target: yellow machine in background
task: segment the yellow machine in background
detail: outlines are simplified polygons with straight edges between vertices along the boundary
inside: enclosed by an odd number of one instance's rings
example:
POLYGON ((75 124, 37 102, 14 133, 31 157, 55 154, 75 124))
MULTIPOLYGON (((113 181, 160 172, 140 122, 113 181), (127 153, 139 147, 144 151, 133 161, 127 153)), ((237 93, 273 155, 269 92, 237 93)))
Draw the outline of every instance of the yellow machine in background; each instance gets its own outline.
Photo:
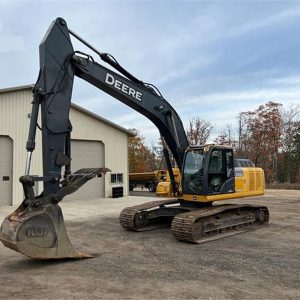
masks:
MULTIPOLYGON (((166 176, 164 180, 158 182, 156 190, 156 196, 161 197, 172 197, 173 195, 173 190, 169 172, 167 170, 166 172, 166 176)), ((175 168, 172 168, 174 176, 175 182, 177 184, 178 188, 178 193, 181 194, 180 184, 181 180, 181 176, 179 168, 173 167, 175 168)))
POLYGON ((140 186, 144 187, 150 191, 151 192, 155 192, 157 187, 157 184, 162 181, 165 181, 167 177, 167 173, 169 173, 165 170, 155 170, 157 171, 150 172, 130 173, 129 174, 129 190, 132 191, 135 187, 140 186))

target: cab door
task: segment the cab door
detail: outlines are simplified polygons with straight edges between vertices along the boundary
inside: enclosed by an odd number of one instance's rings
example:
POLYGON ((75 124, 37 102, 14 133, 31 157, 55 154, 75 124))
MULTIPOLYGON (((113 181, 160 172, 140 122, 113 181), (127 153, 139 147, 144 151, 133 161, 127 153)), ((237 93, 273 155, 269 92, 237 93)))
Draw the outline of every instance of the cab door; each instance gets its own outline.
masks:
POLYGON ((207 175, 207 194, 219 194, 230 193, 234 192, 234 178, 233 155, 233 150, 229 148, 222 148, 219 147, 211 149, 210 156, 207 175))

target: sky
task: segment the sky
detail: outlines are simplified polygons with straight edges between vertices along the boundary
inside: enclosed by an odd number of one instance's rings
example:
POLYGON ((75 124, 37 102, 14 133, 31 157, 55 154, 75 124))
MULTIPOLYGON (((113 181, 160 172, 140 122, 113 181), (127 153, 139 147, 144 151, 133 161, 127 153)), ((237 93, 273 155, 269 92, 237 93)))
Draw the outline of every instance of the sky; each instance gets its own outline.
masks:
MULTIPOLYGON (((217 136, 228 124, 237 129, 237 117, 239 112, 252 110, 269 101, 281 102, 287 109, 290 105, 300 104, 300 38, 300 1, 150 1, 63 1, 12 1, 0 0, 0 88, 4 88, 35 83, 39 69, 38 46, 52 21, 57 17, 63 17, 70 28, 102 52, 109 52, 129 71, 143 81, 153 83, 177 112, 181 118, 185 127, 192 118, 200 117, 214 124, 211 140, 217 136)), ((80 79, 75 80, 72 102, 77 104, 125 128, 137 128, 146 139, 147 145, 155 144, 159 138, 158 130, 150 121, 137 112, 80 79)), ((100 58, 74 40, 74 49, 90 53, 101 64, 100 58)))

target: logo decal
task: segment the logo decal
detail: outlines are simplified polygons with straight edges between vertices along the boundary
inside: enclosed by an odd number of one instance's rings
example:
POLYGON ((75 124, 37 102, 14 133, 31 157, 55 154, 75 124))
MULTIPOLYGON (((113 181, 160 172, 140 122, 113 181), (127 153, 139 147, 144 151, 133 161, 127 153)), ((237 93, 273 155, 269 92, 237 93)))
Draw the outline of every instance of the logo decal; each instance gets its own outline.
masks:
POLYGON ((106 73, 105 83, 106 83, 111 86, 112 86, 116 89, 130 96, 139 101, 142 101, 142 93, 129 86, 121 81, 117 79, 112 75, 108 73, 106 73))
POLYGON ((39 237, 44 237, 48 235, 48 230, 45 228, 29 228, 31 229, 27 229, 26 234, 26 236, 30 238, 39 237))

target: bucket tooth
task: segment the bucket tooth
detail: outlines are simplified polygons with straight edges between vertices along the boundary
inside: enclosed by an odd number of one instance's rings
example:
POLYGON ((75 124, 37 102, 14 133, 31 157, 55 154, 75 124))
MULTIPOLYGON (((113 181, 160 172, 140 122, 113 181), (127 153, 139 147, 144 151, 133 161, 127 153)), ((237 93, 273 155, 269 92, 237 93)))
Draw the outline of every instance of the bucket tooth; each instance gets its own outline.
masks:
POLYGON ((5 246, 34 259, 61 259, 66 258, 75 259, 92 258, 93 256, 83 253, 77 252, 74 248, 69 239, 66 229, 61 209, 58 204, 50 204, 40 207, 29 207, 25 208, 22 203, 19 208, 11 214, 5 218, 1 226, 0 233, 0 240, 5 246))

